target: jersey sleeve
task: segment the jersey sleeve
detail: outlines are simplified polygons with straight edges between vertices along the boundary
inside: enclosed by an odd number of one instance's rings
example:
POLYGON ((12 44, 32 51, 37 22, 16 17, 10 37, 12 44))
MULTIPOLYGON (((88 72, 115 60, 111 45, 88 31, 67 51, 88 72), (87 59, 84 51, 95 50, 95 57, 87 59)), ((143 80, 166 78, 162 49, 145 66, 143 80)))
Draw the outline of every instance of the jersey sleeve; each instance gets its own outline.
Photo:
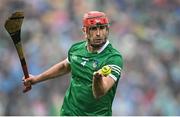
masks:
POLYGON ((73 47, 72 45, 68 51, 68 53, 67 60, 70 65, 71 63, 71 56, 70 56, 72 51, 72 47, 73 47))
POLYGON ((69 64, 70 64, 70 62, 68 58, 68 56, 66 59, 69 64))
POLYGON ((68 55, 67 59, 70 65, 72 60, 70 59, 73 59, 74 56, 72 56, 72 53, 75 53, 73 52, 79 50, 79 47, 84 44, 85 41, 81 41, 81 42, 76 43, 72 45, 68 51, 68 55))
POLYGON ((108 59, 106 63, 106 65, 108 65, 111 69, 112 70, 110 74, 108 75, 116 81, 119 80, 121 76, 121 72, 123 68, 123 59, 121 55, 116 55, 114 56, 113 56, 109 58, 108 59))
POLYGON ((66 58, 69 64, 71 63, 70 59, 70 55, 68 50, 68 54, 67 58, 66 58))

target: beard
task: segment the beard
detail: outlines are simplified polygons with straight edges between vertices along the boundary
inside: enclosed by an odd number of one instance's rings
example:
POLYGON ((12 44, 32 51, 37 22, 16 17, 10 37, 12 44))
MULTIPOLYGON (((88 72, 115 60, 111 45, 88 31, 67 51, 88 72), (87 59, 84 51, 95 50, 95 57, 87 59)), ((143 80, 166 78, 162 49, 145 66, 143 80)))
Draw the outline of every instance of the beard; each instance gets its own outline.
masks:
POLYGON ((104 40, 100 43, 91 42, 91 40, 89 38, 88 41, 89 45, 93 47, 94 49, 98 49, 102 47, 103 47, 103 46, 106 42, 107 41, 107 37, 104 38, 106 39, 102 39, 104 40))

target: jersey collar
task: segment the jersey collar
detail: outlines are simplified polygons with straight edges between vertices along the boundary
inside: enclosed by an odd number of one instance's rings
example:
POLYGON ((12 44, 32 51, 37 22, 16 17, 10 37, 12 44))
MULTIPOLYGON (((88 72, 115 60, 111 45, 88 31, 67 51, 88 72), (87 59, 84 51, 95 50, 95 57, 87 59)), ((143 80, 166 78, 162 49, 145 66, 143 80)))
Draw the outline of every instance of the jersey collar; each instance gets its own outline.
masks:
POLYGON ((97 52, 98 54, 102 52, 108 45, 109 44, 109 40, 107 40, 105 44, 104 43, 103 47, 100 48, 97 52))

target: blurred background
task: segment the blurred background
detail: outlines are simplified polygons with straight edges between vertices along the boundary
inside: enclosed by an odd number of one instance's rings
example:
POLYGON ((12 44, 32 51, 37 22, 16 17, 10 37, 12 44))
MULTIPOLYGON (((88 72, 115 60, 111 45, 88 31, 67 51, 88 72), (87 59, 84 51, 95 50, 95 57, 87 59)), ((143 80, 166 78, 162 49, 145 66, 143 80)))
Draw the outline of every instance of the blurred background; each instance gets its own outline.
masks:
POLYGON ((110 31, 109 40, 122 54, 124 58, 124 69, 113 104, 113 116, 130 115, 152 115, 160 115, 165 116, 167 115, 176 116, 180 115, 180 30, 180 0, 0 0, 0 86, 0 115, 20 115, 26 116, 35 115, 49 115, 54 116, 59 114, 65 92, 69 84, 69 80, 70 74, 62 77, 35 85, 30 92, 23 94, 22 91, 22 79, 23 75, 19 60, 18 61, 17 53, 10 37, 3 27, 5 20, 11 13, 17 10, 24 11, 25 13, 25 17, 22 29, 22 41, 30 74, 36 75, 47 69, 58 62, 66 58, 69 47, 74 43, 83 40, 83 34, 81 31, 82 26, 81 21, 83 14, 91 10, 98 10, 106 13, 110 20, 110 31))

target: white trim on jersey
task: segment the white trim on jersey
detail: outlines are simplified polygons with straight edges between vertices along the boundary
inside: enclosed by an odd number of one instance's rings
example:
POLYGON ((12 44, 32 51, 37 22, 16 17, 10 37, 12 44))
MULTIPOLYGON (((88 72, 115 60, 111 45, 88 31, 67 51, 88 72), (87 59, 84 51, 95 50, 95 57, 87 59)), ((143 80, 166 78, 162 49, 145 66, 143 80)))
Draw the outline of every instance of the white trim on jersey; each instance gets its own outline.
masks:
POLYGON ((105 44, 102 46, 104 47, 101 47, 98 51, 97 50, 98 54, 102 52, 108 45, 109 44, 109 40, 107 40, 105 44))
POLYGON ((117 79, 113 74, 109 74, 108 76, 109 76, 113 79, 114 79, 116 83, 117 79))
MULTIPOLYGON (((116 65, 107 65, 113 69, 111 70, 117 73, 119 76, 121 73, 121 67, 120 67, 116 65)), ((115 77, 112 73, 108 75, 110 76, 110 77, 116 81, 117 81, 116 75, 115 77)))
POLYGON ((68 58, 68 56, 66 59, 69 64, 70 64, 70 62, 68 58))
POLYGON ((120 67, 117 65, 113 65, 109 64, 111 65, 107 65, 111 67, 117 67, 121 72, 121 67, 120 67))
MULTIPOLYGON (((110 43, 108 39, 105 44, 102 46, 104 47, 102 47, 98 50, 97 51, 98 54, 102 52, 108 45, 110 43)), ((86 47, 88 43, 86 41, 85 45, 86 47)))
POLYGON ((119 76, 121 73, 121 68, 119 66, 115 65, 107 65, 112 68, 112 71, 116 72, 119 76))

